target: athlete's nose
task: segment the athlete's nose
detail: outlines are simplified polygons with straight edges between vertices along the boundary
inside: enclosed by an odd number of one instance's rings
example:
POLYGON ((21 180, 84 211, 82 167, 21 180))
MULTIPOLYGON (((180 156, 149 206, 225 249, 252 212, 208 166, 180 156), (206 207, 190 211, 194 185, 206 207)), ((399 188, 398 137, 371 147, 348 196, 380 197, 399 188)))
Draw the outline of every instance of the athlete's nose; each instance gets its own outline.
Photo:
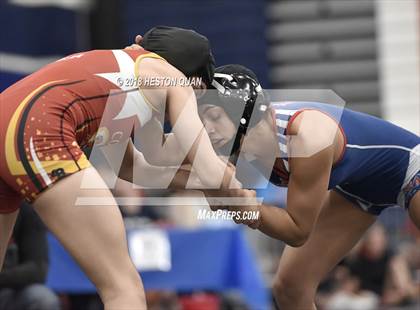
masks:
POLYGON ((215 133, 215 129, 214 128, 210 123, 205 120, 203 120, 203 124, 210 138, 211 138, 211 136, 215 133))

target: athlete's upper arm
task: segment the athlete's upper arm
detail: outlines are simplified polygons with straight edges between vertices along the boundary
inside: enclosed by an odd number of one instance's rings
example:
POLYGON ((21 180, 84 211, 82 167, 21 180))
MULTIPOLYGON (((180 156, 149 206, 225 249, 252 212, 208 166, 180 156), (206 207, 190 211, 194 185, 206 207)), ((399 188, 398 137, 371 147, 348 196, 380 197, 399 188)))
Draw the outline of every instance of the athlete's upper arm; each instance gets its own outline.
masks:
POLYGON ((169 88, 165 86, 166 84, 161 79, 166 78, 177 79, 183 74, 177 70, 162 59, 154 58, 145 58, 140 61, 136 61, 136 72, 138 72, 139 86, 139 90, 155 112, 164 112, 167 94, 169 88))
POLYGON ((287 202, 287 211, 306 238, 312 230, 320 210, 327 191, 334 156, 333 142, 325 144, 331 137, 331 127, 328 125, 317 124, 302 126, 302 120, 306 117, 303 115, 291 129, 291 133, 296 142, 289 147, 292 148, 301 148, 301 150, 294 149, 295 156, 289 159, 291 173, 288 187, 287 202))
POLYGON ((292 122, 289 122, 289 128, 287 129, 287 133, 289 140, 289 157, 296 158, 309 157, 329 147, 333 146, 336 136, 340 131, 337 122, 325 113, 315 110, 304 110, 298 114, 292 122))

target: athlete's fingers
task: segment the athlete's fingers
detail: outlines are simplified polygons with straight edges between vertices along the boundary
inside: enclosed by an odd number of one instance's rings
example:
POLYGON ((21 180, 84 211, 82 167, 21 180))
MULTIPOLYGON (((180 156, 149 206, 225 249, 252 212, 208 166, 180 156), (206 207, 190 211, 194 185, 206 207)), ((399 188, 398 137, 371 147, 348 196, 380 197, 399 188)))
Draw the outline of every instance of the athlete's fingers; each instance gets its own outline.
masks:
POLYGON ((255 221, 249 224, 248 223, 248 227, 255 230, 256 229, 258 229, 261 223, 261 221, 259 217, 257 220, 253 220, 255 221))
POLYGON ((253 225, 257 225, 256 222, 256 220, 252 219, 248 219, 245 215, 245 213, 243 207, 239 208, 236 206, 232 206, 234 207, 229 207, 228 210, 232 212, 234 214, 233 219, 233 221, 237 224, 241 224, 249 226, 253 225))
POLYGON ((209 204, 209 206, 212 211, 223 210, 228 210, 228 208, 229 207, 225 206, 219 204, 213 205, 209 204))
POLYGON ((233 217, 234 222, 237 224, 242 224, 247 226, 253 229, 257 229, 259 227, 260 223, 259 219, 247 219, 243 217, 245 213, 241 212, 238 216, 233 217))
POLYGON ((218 200, 217 197, 209 197, 207 201, 208 201, 209 206, 212 211, 223 210, 228 210, 229 208, 228 206, 224 204, 222 200, 218 200))
POLYGON ((229 207, 229 211, 235 212, 238 216, 233 218, 236 224, 242 224, 247 225, 251 228, 256 229, 260 224, 260 218, 249 218, 252 213, 260 211, 260 205, 258 205, 256 198, 256 192, 252 190, 241 189, 243 190, 237 190, 236 192, 240 198, 247 199, 243 203, 243 205, 235 205, 229 207))
POLYGON ((130 50, 139 50, 143 48, 139 45, 137 44, 132 44, 132 45, 125 47, 125 49, 130 50))
POLYGON ((141 35, 136 35, 135 39, 135 43, 138 44, 140 44, 143 38, 141 35))

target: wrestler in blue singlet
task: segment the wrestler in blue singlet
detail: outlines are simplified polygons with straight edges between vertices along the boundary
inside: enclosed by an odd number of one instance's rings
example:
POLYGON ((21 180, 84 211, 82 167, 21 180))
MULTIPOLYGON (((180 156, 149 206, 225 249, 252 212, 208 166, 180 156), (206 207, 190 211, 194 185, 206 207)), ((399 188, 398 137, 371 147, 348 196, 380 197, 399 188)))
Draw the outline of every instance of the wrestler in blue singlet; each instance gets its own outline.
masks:
MULTIPOLYGON (((338 122, 345 139, 345 146, 342 156, 332 169, 329 184, 329 189, 333 189, 360 206, 364 210, 376 215, 380 214, 388 206, 399 205, 408 208, 410 200, 420 188, 420 137, 417 135, 376 117, 327 104, 312 102, 277 102, 272 104, 276 117, 277 134, 279 138, 279 144, 285 166, 288 170, 288 159, 286 141, 286 129, 288 125, 300 111, 308 109, 321 111, 327 114, 338 122)), ((278 184, 278 176, 272 174, 270 181, 278 184)))

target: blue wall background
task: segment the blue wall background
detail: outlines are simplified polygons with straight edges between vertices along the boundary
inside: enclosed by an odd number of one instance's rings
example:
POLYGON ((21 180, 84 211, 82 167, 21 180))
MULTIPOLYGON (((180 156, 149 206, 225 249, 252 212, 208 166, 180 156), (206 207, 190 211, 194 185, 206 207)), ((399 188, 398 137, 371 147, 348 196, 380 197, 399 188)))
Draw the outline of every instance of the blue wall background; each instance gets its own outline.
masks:
MULTIPOLYGON (((204 0, 200 1, 186 0, 166 0, 148 1, 127 0, 121 1, 122 41, 128 44, 132 42, 136 34, 142 34, 152 27, 161 24, 183 27, 192 28, 205 35, 210 39, 217 64, 238 63, 248 66, 256 72, 262 84, 268 88, 268 65, 266 57, 265 24, 264 12, 265 6, 265 1, 245 0, 240 1, 204 0)), ((0 53, 5 53, 30 57, 36 60, 40 57, 55 56, 59 57, 80 51, 80 43, 77 38, 80 34, 80 14, 73 10, 50 7, 23 7, 12 5, 4 0, 0 2, 0 53)), ((0 92, 15 81, 23 77, 22 73, 5 70, 3 61, 0 57, 0 92)), ((120 48, 123 46, 116 46, 112 48, 120 48)))
POLYGON ((127 0, 125 8, 125 27, 127 31, 127 41, 133 40, 135 35, 144 33, 153 26, 161 24, 188 28, 192 28, 208 37, 212 45, 217 64, 239 63, 247 66, 256 72, 262 84, 268 88, 268 65, 266 57, 266 47, 265 32, 266 26, 264 14, 265 1, 245 0, 240 1, 212 0, 199 1, 195 0, 146 1, 127 0))

